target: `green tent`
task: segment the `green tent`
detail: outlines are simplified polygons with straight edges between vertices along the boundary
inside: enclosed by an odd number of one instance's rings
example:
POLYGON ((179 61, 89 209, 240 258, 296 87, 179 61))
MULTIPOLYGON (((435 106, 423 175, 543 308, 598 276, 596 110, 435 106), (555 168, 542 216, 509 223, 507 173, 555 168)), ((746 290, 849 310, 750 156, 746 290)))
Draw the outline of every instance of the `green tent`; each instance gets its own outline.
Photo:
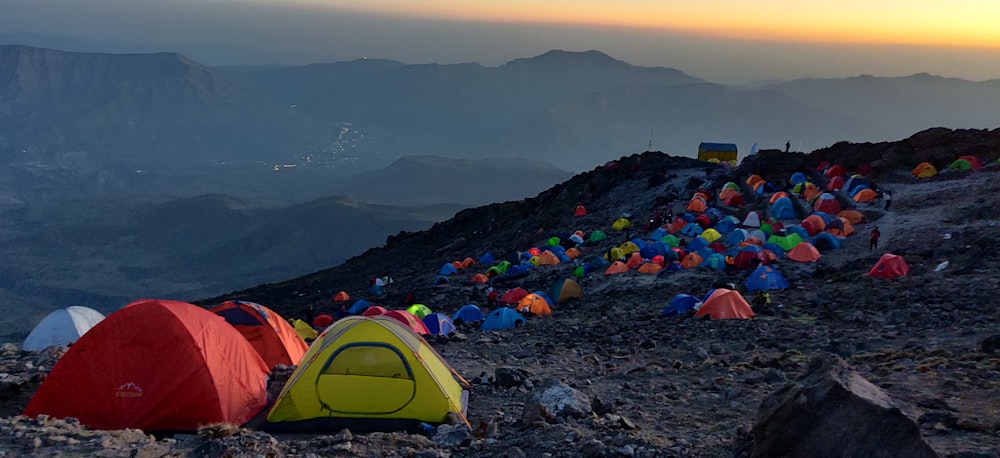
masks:
POLYGON ((767 243, 774 243, 778 245, 787 252, 803 241, 801 237, 796 233, 790 233, 784 236, 772 235, 768 238, 767 243))
POLYGON ((723 190, 728 189, 732 189, 739 192, 741 190, 740 186, 733 182, 727 182, 722 188, 723 190))
POLYGON ((406 311, 422 319, 429 315, 433 313, 430 308, 423 304, 414 304, 406 309, 406 311))
POLYGON ((581 266, 576 267, 573 271, 573 275, 576 277, 581 278, 585 275, 585 267, 581 265, 581 266))
POLYGON ((496 266, 495 267, 502 273, 506 273, 509 268, 511 267, 511 263, 508 261, 502 261, 496 266))
POLYGON ((560 244, 561 239, 558 237, 551 237, 547 242, 549 246, 556 246, 560 244))
POLYGON ((594 242, 602 241, 603 240, 607 239, 607 234, 600 230, 595 230, 590 234, 589 239, 589 241, 594 242))
POLYGON ((947 169, 954 170, 970 170, 973 168, 972 165, 969 161, 962 159, 957 159, 947 166, 947 169))
POLYGON ((672 235, 667 235, 660 239, 661 242, 671 247, 679 247, 680 241, 676 236, 672 235))

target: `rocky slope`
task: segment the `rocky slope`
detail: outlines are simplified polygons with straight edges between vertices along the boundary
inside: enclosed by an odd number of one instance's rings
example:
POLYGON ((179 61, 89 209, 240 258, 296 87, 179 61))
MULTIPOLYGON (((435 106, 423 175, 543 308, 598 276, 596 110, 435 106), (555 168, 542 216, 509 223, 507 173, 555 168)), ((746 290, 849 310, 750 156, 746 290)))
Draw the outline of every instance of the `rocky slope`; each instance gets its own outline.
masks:
MULTIPOLYGON (((923 439, 939 456, 996 456, 1000 442, 1000 362, 995 353, 1000 345, 994 293, 1000 286, 1000 210, 1000 174, 995 166, 918 182, 902 169, 876 169, 884 178, 878 185, 895 191, 890 212, 877 205, 859 205, 867 219, 838 251, 828 252, 814 265, 782 260, 777 265, 792 287, 772 294, 773 306, 757 309, 753 320, 715 321, 656 317, 676 293, 701 295, 715 285, 744 282, 747 272, 698 270, 648 275, 632 272, 608 277, 595 272, 580 281, 588 297, 556 306, 553 316, 530 319, 525 326, 502 332, 466 331, 462 338, 435 341, 434 347, 474 385, 468 416, 474 428, 468 435, 443 426, 433 438, 398 433, 362 435, 333 431, 323 435, 269 435, 249 429, 212 427, 195 434, 157 439, 134 431, 94 432, 69 421, 9 416, 0 421, 1 449, 15 455, 186 456, 731 456, 746 452, 737 445, 751 433, 763 400, 807 372, 813 355, 831 353, 844 359, 856 372, 888 395, 901 413, 916 423, 923 439), (908 277, 880 281, 865 274, 883 252, 901 254, 912 268, 908 277), (541 389, 562 391, 573 398, 572 409, 540 415, 536 403, 541 389), (866 234, 877 223, 884 241, 878 252, 869 252, 866 234)), ((474 272, 464 272, 448 286, 430 286, 443 262, 538 245, 551 235, 578 230, 606 229, 624 211, 638 220, 669 206, 680 212, 694 190, 744 178, 757 166, 775 179, 797 170, 811 170, 817 156, 765 154, 734 170, 658 153, 643 153, 575 177, 530 199, 467 210, 423 232, 399 235, 336 268, 278 284, 266 285, 224 296, 261 302, 288 316, 300 316, 309 305, 329 311, 331 292, 345 290, 361 298, 370 276, 391 274, 395 281, 382 304, 399 307, 407 290, 436 310, 451 312, 469 302, 484 304, 483 290, 462 281, 474 272), (576 204, 585 204, 591 213, 582 219, 571 216, 576 204)), ((18 413, 57 355, 28 355, 10 346, 3 348, 3 415, 18 413)), ((495 281, 497 288, 544 289, 573 270, 570 265, 539 267, 523 278, 495 281)), ((583 247, 586 258, 604 252, 623 237, 614 234, 611 241, 583 247)), ((943 138, 936 148, 956 149, 967 133, 956 131, 954 145, 943 138)), ((289 373, 279 370, 270 386, 275 390, 289 373)), ((737 213, 764 208, 760 198, 737 213)), ((920 154, 941 154, 937 149, 923 149, 920 154)), ((887 143, 881 154, 899 146, 887 143)))

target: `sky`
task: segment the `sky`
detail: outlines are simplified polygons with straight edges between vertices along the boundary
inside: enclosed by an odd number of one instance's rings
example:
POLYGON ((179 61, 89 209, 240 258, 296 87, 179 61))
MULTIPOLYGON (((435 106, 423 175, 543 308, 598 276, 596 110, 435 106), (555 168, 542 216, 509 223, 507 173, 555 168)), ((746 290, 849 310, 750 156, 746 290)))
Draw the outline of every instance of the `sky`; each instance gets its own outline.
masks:
POLYGON ((378 57, 410 63, 478 62, 490 66, 556 49, 579 51, 595 49, 636 65, 672 67, 706 80, 730 84, 810 77, 843 77, 859 75, 902 76, 923 72, 973 80, 1000 79, 1000 0, 841 0, 837 2, 809 2, 797 0, 612 0, 193 0, 0 0, 0 42, 23 41, 78 50, 120 52, 177 51, 210 65, 263 64, 300 64, 378 57))

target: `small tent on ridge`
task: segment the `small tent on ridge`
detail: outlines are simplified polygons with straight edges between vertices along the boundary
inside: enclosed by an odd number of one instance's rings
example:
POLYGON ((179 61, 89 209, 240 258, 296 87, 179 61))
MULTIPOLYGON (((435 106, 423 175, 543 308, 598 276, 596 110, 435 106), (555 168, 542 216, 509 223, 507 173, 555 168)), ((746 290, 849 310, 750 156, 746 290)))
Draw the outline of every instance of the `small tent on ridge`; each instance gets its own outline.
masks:
POLYGON ((747 302, 738 291, 720 288, 713 291, 698 310, 695 315, 697 317, 709 316, 712 320, 723 319, 749 319, 753 317, 754 313, 747 302))
POLYGON ((664 317, 674 315, 682 315, 693 311, 698 303, 698 298, 685 294, 676 294, 668 306, 660 313, 659 317, 664 317))
POLYGON ((748 277, 744 283, 748 292, 763 290, 777 290, 784 289, 789 287, 787 280, 775 269, 769 266, 762 265, 756 268, 748 277))
POLYGON ((909 271, 909 267, 902 257, 894 254, 884 254, 870 270, 868 275, 879 278, 896 278, 907 275, 909 271))
POLYGON ((309 347, 291 325, 282 317, 272 310, 264 306, 253 302, 241 301, 227 301, 213 307, 210 311, 224 319, 243 335, 263 360, 269 369, 273 369, 276 365, 297 365, 309 347))
POLYGON ((458 324, 464 322, 469 324, 482 322, 485 318, 483 313, 479 307, 473 304, 469 304, 462 307, 453 315, 452 319, 453 323, 458 324))

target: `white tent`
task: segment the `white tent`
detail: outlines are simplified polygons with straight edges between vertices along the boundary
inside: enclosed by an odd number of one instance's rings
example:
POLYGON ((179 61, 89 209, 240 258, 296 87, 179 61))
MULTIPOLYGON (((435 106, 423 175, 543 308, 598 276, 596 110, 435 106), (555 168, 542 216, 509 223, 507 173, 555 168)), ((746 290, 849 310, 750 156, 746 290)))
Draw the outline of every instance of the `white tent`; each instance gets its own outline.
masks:
POLYGON ((105 318, 103 314, 91 308, 79 306, 73 306, 62 309, 56 310, 44 318, 30 333, 22 345, 22 349, 26 351, 40 351, 52 346, 67 346, 74 342, 91 328, 105 318))
POLYGON ((761 223, 759 215, 756 211, 751 211, 744 220, 742 224, 746 227, 751 227, 753 228, 760 227, 761 223))

